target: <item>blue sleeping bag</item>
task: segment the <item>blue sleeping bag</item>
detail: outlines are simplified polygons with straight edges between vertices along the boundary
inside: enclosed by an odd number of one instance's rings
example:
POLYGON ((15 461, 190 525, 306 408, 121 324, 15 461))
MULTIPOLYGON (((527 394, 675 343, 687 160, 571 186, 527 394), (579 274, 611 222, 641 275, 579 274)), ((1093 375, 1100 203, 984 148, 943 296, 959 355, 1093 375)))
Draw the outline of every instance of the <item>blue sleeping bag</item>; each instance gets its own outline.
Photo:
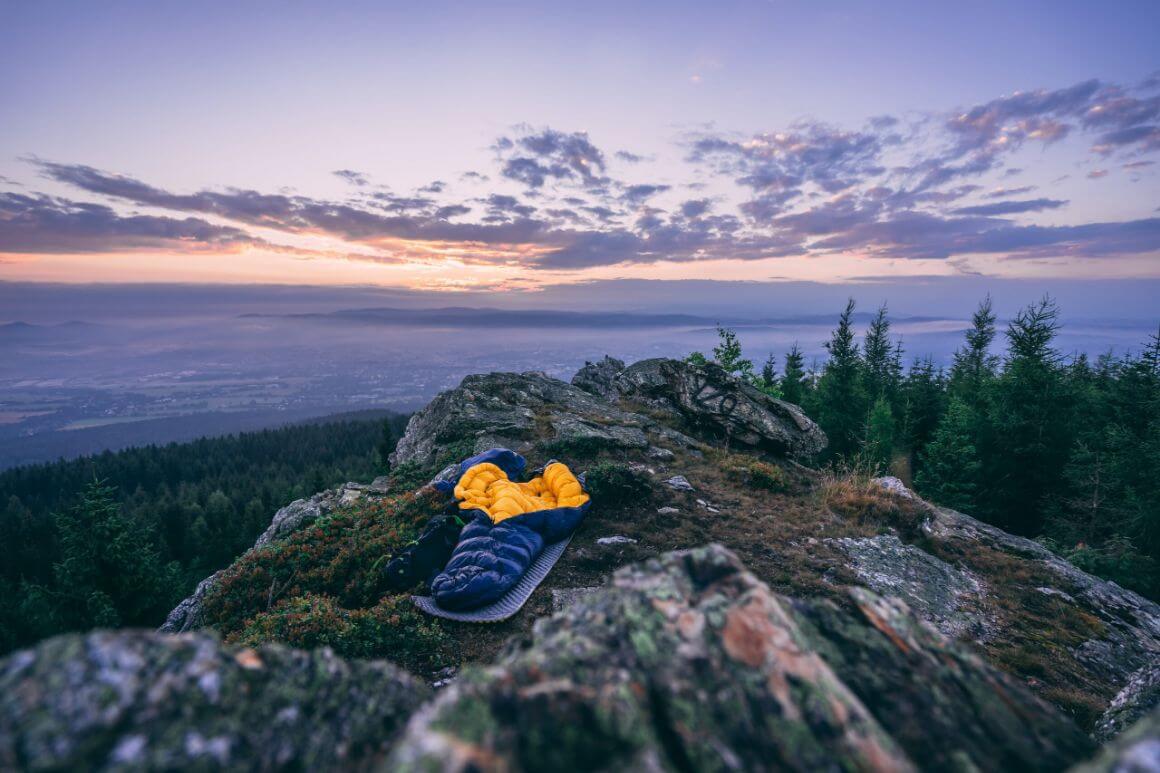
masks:
MULTIPOLYGON (((590 500, 578 506, 538 510, 508 517, 496 523, 483 510, 470 510, 463 513, 472 517, 460 534, 459 541, 445 568, 431 583, 432 595, 440 607, 454 611, 471 610, 496 601, 515 585, 547 545, 565 538, 575 530, 582 520, 590 504, 590 500)), ((494 449, 459 465, 463 473, 479 462, 493 462, 507 473, 508 469, 524 469, 524 458, 505 449, 494 449)))

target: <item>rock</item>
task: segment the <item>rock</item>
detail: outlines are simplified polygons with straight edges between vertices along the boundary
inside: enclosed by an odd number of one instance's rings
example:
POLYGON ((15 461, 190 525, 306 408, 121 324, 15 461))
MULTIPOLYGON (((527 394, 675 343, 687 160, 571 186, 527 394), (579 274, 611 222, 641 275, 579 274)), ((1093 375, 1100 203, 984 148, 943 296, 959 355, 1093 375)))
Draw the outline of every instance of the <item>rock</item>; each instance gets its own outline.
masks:
POLYGON ((469 669, 412 718, 384 768, 392 770, 674 769, 911 770, 919 760, 931 769, 1057 769, 1091 754, 1092 744, 1072 723, 1016 682, 920 624, 901 602, 888 602, 861 588, 855 598, 857 616, 828 602, 796 603, 774 594, 722 547, 712 546, 666 555, 616 572, 609 586, 575 601, 554 617, 538 621, 529 637, 513 644, 493 667, 469 669))
POLYGON ((883 485, 898 495, 913 498, 927 508, 929 515, 921 525, 925 537, 944 543, 986 547, 1035 564, 1058 579, 1059 587, 1036 586, 1036 590, 1075 607, 1078 613, 1096 616, 1100 624, 1098 633, 1072 650, 1074 657, 1096 676, 1120 690, 1142 669, 1160 661, 1160 606, 1116 584, 1086 573, 1033 540, 1013 535, 964 514, 926 502, 897 482, 883 485))
POLYGON ((496 446, 507 447, 526 455, 535 443, 601 443, 611 448, 646 449, 650 444, 650 437, 679 445, 695 445, 694 440, 645 416, 626 411, 579 388, 540 373, 494 373, 468 376, 454 389, 443 392, 411 419, 391 458, 393 464, 414 463, 429 465, 460 460, 442 458, 446 449, 467 447, 466 452, 480 452, 496 446))
POLYGON ((625 366, 624 362, 606 355, 603 359, 595 363, 587 362, 573 377, 571 381, 572 385, 592 394, 608 400, 616 400, 619 395, 613 384, 613 380, 617 374, 624 370, 625 366))
POLYGON ((904 543, 894 535, 881 535, 870 538, 841 538, 825 540, 830 544, 836 546, 850 558, 850 567, 861 582, 877 593, 901 598, 916 615, 935 626, 941 633, 952 639, 968 635, 976 639, 986 639, 988 625, 977 607, 984 588, 978 577, 969 572, 953 567, 941 560, 915 547, 904 543))
POLYGON ((899 598, 884 598, 864 588, 852 588, 849 595, 856 612, 851 615, 830 601, 799 601, 792 605, 806 640, 912 758, 927 770, 1057 770, 1092 753, 1093 743, 1069 719, 1031 693, 1022 682, 983 663, 970 649, 949 641, 915 616, 899 598))
POLYGON ((873 478, 872 482, 899 496, 909 499, 914 499, 915 496, 898 477, 891 476, 873 478))
MULTIPOLYGON (((287 537, 341 506, 351 503, 364 496, 381 496, 386 487, 378 485, 381 479, 377 479, 369 486, 356 483, 347 483, 340 487, 319 492, 308 498, 296 500, 277 511, 266 530, 257 538, 253 547, 257 549, 287 537)), ((219 571, 201 581, 191 595, 179 603, 169 614, 158 630, 164 633, 182 633, 203 628, 202 603, 206 595, 214 586, 219 576, 219 571)))
POLYGON ((694 488, 685 477, 681 475, 676 475, 664 481, 667 486, 674 490, 690 492, 695 492, 694 488))
POLYGON ((670 450, 654 446, 648 448, 647 455, 649 458, 661 461, 670 461, 675 458, 675 454, 670 450))
POLYGON ((245 770, 261 769, 338 770, 364 763, 384 753, 408 717, 431 692, 424 684, 383 661, 342 661, 326 649, 306 653, 271 644, 256 650, 225 647, 210 634, 162 635, 135 630, 59 636, 0 660, 0 769, 224 769, 245 770))
POLYGON ((1160 707, 1160 660, 1145 666, 1131 676, 1125 686, 1111 701, 1108 708, 1097 723, 1094 734, 1097 741, 1106 742, 1139 720, 1148 713, 1160 707))
POLYGON ((552 590, 552 609, 554 613, 559 613, 573 604, 599 590, 597 587, 577 587, 575 588, 560 588, 552 590))
POLYGON ((798 406, 773 398, 732 376, 713 363, 699 366, 673 359, 649 359, 627 366, 611 381, 621 398, 679 415, 691 426, 717 440, 724 440, 730 445, 766 451, 782 455, 807 457, 821 452, 827 445, 825 434, 798 406))
POLYGON ((1141 719, 1104 748, 1090 761, 1072 768, 1070 773, 1155 773, 1160 770, 1160 707, 1141 719))
POLYGON ((669 506, 665 506, 657 509, 657 514, 675 514, 680 512, 679 508, 669 506))
POLYGON ((615 535, 596 539, 596 544, 601 545, 636 544, 638 541, 635 539, 620 535, 615 535))
POLYGON ((331 512, 338 507, 352 502, 360 498, 367 490, 367 486, 355 483, 348 483, 336 488, 317 493, 308 498, 297 500, 278 510, 273 517, 269 526, 256 540, 254 547, 258 548, 286 537, 312 523, 320 517, 331 512))

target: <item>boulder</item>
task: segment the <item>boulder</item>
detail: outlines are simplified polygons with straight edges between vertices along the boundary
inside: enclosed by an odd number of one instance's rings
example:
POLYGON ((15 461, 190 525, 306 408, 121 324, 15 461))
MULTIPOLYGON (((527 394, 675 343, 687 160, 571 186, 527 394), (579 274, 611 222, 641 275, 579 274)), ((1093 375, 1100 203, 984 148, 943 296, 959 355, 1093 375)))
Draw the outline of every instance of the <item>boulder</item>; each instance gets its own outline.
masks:
POLYGON ((622 399, 680 416, 693 432, 736 446, 796 457, 808 457, 821 452, 827 445, 825 434, 798 406, 771 397, 731 375, 713 363, 700 366, 677 360, 659 358, 641 361, 624 369, 613 378, 612 385, 622 399))
POLYGON ((959 769, 1057 769, 1090 755, 1092 744, 1072 723, 1017 683, 922 625, 904 606, 861 589, 855 597, 856 615, 827 602, 794 602, 771 592, 725 548, 714 546, 672 553, 616 572, 607 588, 572 600, 559 615, 537 622, 530 637, 517 643, 492 667, 469 669, 413 717, 385 767, 390 770, 557 769, 718 770, 722 769, 859 770, 959 769))
POLYGON ((917 616, 933 625, 943 634, 952 639, 966 636, 977 640, 986 638, 988 626, 979 609, 979 603, 985 589, 981 581, 969 571, 954 567, 916 547, 904 543, 894 534, 865 538, 834 538, 826 541, 842 551, 850 560, 849 567, 861 583, 877 593, 901 598, 917 616))
POLYGON ((1093 759, 1071 769, 1071 773, 1155 773, 1160 770, 1160 708, 1157 708, 1138 721, 1101 750, 1093 759))
POLYGON ((613 402, 620 397, 613 383, 615 377, 627 367, 624 362, 606 355, 603 359, 595 363, 587 362, 573 377, 571 381, 572 385, 592 394, 613 402))
POLYGON ((340 660, 327 649, 305 652, 270 644, 256 649, 223 647, 215 635, 205 634, 163 635, 136 630, 59 636, 0 660, 0 769, 108 770, 119 769, 336 770, 364 764, 385 752, 411 713, 430 693, 429 687, 386 662, 340 660))
POLYGON ((1097 740, 1106 742, 1154 710, 1160 708, 1160 659, 1145 666, 1131 676, 1123 689, 1115 696, 1098 722, 1094 734, 1097 740))
POLYGON ((494 373, 468 376, 454 389, 443 392, 411 419, 391 458, 393 464, 413 463, 429 465, 458 461, 446 457, 447 448, 457 448, 469 454, 497 446, 507 447, 526 455, 535 443, 576 443, 642 451, 658 439, 681 446, 695 446, 694 440, 645 416, 627 411, 572 385, 537 372, 520 373, 494 373))

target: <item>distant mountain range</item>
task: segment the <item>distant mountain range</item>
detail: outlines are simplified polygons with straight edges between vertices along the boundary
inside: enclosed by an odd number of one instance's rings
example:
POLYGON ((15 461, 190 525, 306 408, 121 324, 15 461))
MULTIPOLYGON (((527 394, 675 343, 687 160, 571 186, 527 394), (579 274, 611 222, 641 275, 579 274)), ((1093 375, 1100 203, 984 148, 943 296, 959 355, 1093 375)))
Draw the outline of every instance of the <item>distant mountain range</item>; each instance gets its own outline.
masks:
MULTIPOLYGON (((542 328, 685 328, 711 327, 720 324, 741 328, 757 326, 831 324, 836 322, 836 314, 816 314, 777 318, 746 319, 736 318, 720 318, 683 314, 639 314, 624 312, 581 312, 546 310, 508 310, 489 308, 455 307, 420 309, 378 307, 343 310, 325 313, 271 314, 240 314, 240 318, 295 319, 357 324, 431 327, 542 328)), ((906 317, 895 321, 925 321, 939 318, 931 317, 906 317)), ((857 321, 868 321, 874 315, 868 312, 855 314, 857 321)))

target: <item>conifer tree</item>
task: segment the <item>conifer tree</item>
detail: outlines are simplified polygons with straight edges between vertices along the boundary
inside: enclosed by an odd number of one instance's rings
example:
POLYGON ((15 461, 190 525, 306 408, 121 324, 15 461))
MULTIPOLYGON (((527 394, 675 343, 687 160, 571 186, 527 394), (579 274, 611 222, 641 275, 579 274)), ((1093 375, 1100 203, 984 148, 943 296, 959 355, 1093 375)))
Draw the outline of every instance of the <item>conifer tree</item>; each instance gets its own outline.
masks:
POLYGON ((985 385, 994 378, 998 367, 999 358, 990 354, 989 349, 996 335, 995 318, 991 297, 988 293, 972 316, 972 326, 965 332, 966 344, 955 352, 950 375, 949 390, 969 405, 978 405, 985 385))
POLYGON ((805 392, 809 386, 806 380, 806 373, 804 369, 804 357, 796 341, 785 355, 785 365, 780 383, 783 399, 793 404, 800 405, 804 403, 805 392))
POLYGON ((829 438, 830 444, 828 451, 832 456, 849 457, 858 451, 867 414, 867 402, 862 377, 862 363, 853 327, 855 301, 851 298, 840 316, 838 325, 826 346, 829 356, 818 384, 816 399, 817 420, 829 438))
POLYGON ((85 489, 80 503, 71 510, 57 516, 57 528, 62 559, 53 566, 53 587, 48 595, 57 616, 67 630, 84 630, 94 627, 112 627, 122 625, 154 625, 174 601, 178 575, 176 565, 163 565, 155 547, 145 538, 141 529, 124 516, 115 498, 115 489, 100 481, 93 481, 85 489))
POLYGON ((863 356, 865 367, 865 389, 868 396, 872 401, 884 396, 892 400, 896 384, 895 379, 893 347, 890 337, 890 322, 887 315, 887 307, 885 302, 878 310, 866 333, 863 348, 863 356))
POLYGON ((752 383, 754 367, 752 361, 744 358, 740 342, 735 332, 728 328, 718 326, 717 331, 720 342, 713 349, 714 359, 725 371, 740 378, 745 381, 752 383))
POLYGON ((863 450, 863 457, 878 475, 888 471, 893 457, 895 425, 893 414, 890 405, 885 396, 880 396, 874 403, 867 420, 863 450))
POLYGON ((967 513, 977 512, 976 502, 980 483, 981 465, 977 450, 972 441, 971 435, 974 418, 970 407, 960 398, 952 397, 932 439, 923 452, 921 468, 916 476, 915 485, 920 494, 938 504, 967 513))
POLYGON ((1008 354, 1004 369, 995 387, 995 398, 988 406, 987 418, 991 440, 984 456, 989 487, 985 511, 998 525, 1018 534, 1033 536, 1040 533, 1046 497, 1059 489, 1072 437, 1072 424, 1068 409, 1069 403, 1058 353, 1052 346, 1059 327, 1057 305, 1046 295, 1041 301, 1023 309, 1007 327, 1008 354))

